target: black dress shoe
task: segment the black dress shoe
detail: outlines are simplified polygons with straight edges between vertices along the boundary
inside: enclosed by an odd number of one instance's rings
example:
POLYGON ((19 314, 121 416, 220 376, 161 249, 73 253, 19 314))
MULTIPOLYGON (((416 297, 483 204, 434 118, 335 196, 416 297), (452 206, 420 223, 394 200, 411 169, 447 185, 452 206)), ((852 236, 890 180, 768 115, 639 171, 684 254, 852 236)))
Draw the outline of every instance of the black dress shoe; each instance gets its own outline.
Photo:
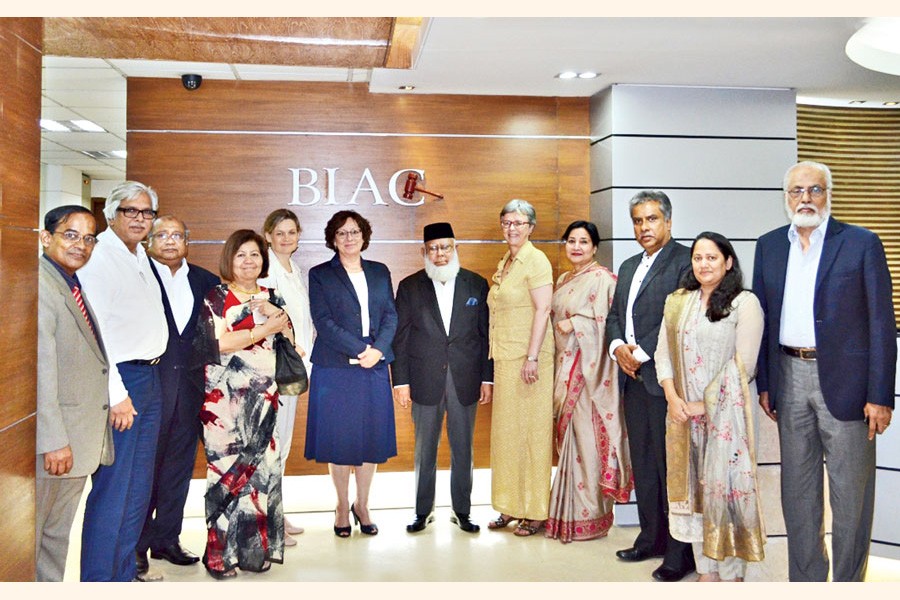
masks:
POLYGON ((476 533, 480 531, 480 526, 471 522, 468 514, 453 513, 450 519, 452 523, 457 524, 461 530, 471 533, 476 533))
POLYGON ((433 522, 434 518, 433 513, 426 515, 417 515, 412 523, 406 526, 406 530, 411 533, 417 532, 425 529, 427 524, 433 522))
POLYGON ((136 561, 137 575, 141 576, 147 573, 149 569, 149 562, 146 551, 142 552, 136 552, 136 561))
POLYGON ((617 551, 616 554, 617 558, 627 562, 640 562, 651 558, 663 556, 661 553, 654 553, 639 549, 639 548, 632 547, 627 549, 617 551))
POLYGON ((196 563, 200 560, 198 556, 183 548, 177 542, 161 550, 151 550, 150 554, 151 558, 158 559, 164 559, 175 565, 184 566, 196 563))
POLYGON ((685 577, 688 574, 694 571, 694 568, 686 567, 679 569, 663 565, 653 571, 652 576, 656 581, 665 582, 674 582, 679 581, 685 577))

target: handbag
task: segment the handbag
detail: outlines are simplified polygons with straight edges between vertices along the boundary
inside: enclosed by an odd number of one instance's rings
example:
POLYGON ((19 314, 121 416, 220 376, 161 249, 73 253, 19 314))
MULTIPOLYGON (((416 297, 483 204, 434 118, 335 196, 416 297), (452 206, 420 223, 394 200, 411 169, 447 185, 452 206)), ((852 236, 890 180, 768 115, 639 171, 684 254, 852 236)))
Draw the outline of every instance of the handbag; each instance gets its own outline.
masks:
MULTIPOLYGON (((295 396, 305 393, 309 386, 308 374, 304 362, 291 341, 280 332, 274 334, 273 347, 276 355, 275 378, 278 388, 279 394, 289 396, 295 396)), ((273 290, 269 290, 270 300, 274 305, 274 297, 273 290)))

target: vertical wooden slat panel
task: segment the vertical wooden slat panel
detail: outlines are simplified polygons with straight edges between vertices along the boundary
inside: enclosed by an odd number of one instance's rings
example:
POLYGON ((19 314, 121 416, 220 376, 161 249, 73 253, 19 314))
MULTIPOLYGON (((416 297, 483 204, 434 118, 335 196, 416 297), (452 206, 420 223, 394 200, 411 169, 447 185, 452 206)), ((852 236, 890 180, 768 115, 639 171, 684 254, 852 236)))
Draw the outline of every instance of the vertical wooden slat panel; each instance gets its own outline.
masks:
POLYGON ((37 237, 33 229, 37 225, 39 201, 40 132, 38 125, 40 112, 42 19, 38 18, 0 18, 0 72, 3 84, 0 88, 0 236, 0 289, 5 290, 4 301, 6 318, 0 320, 0 339, 7 341, 5 352, 0 353, 0 516, 0 548, 4 548, 0 562, 0 581, 32 581, 34 577, 34 497, 37 273, 37 237))

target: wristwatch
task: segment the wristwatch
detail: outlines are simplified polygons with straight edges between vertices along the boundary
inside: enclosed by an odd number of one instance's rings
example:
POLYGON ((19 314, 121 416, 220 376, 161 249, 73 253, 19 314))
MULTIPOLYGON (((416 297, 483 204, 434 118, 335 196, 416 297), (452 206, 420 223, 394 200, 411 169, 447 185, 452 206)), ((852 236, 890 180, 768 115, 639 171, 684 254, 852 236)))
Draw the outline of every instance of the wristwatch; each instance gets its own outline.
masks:
POLYGON ((526 359, 527 361, 532 362, 538 362, 538 357, 536 356, 527 356, 526 359))

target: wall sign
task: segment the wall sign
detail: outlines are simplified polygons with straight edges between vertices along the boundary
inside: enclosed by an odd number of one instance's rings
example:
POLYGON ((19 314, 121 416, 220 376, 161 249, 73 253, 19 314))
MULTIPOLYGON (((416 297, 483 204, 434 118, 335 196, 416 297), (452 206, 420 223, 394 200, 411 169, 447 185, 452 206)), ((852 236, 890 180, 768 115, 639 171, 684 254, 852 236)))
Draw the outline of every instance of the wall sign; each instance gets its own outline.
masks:
MULTIPOLYGON (((319 185, 319 171, 307 167, 289 168, 292 178, 292 197, 289 206, 309 206, 317 204, 324 199, 323 205, 335 205, 339 204, 335 191, 339 167, 322 168, 324 182, 319 185)), ((389 205, 369 168, 365 167, 349 200, 340 202, 341 204, 358 205, 358 200, 366 201, 371 200, 373 205, 389 205)), ((398 195, 397 183, 400 178, 411 172, 417 173, 422 182, 425 178, 425 171, 421 169, 402 169, 393 173, 386 185, 387 197, 396 204, 406 207, 415 207, 424 204, 424 195, 416 201, 409 201, 398 195)), ((341 177, 354 177, 342 174, 341 177)))

